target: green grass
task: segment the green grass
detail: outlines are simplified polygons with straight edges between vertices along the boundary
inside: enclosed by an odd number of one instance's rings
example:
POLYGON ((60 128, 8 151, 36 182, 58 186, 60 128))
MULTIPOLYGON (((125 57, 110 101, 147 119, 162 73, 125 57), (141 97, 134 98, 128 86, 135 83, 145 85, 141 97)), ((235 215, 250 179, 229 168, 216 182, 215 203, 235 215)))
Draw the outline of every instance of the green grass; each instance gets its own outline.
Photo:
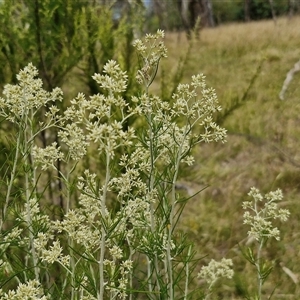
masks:
MULTIPOLYGON (((251 187, 255 186, 265 193, 279 188, 283 190, 285 198, 283 205, 291 211, 291 216, 288 222, 280 225, 282 241, 269 244, 267 257, 275 263, 274 271, 264 286, 268 296, 276 286, 273 299, 300 299, 299 287, 283 269, 283 265, 295 274, 300 274, 300 232, 299 228, 300 212, 300 156, 299 152, 300 138, 300 73, 296 74, 285 95, 285 101, 281 101, 278 96, 287 73, 300 58, 300 17, 291 20, 279 19, 276 27, 271 20, 241 24, 232 24, 210 29, 203 29, 200 34, 200 38, 195 44, 185 74, 185 81, 190 75, 201 72, 206 75, 208 84, 216 89, 221 104, 226 112, 237 100, 241 104, 221 122, 228 131, 228 142, 223 145, 218 144, 200 145, 196 153, 196 161, 192 172, 183 175, 184 183, 195 191, 209 184, 209 187, 189 202, 181 220, 181 227, 196 244, 200 255, 207 255, 207 260, 213 258, 218 259, 224 256, 231 257, 235 262, 237 272, 234 284, 228 283, 227 291, 220 295, 220 299, 238 299, 237 290, 252 289, 255 282, 251 267, 243 261, 237 244, 245 242, 248 228, 242 225, 242 210, 241 205, 251 187), (245 93, 259 66, 261 67, 246 97, 245 93)), ((188 45, 184 34, 171 33, 167 35, 166 43, 169 49, 169 59, 165 67, 174 70, 179 56, 188 45)))

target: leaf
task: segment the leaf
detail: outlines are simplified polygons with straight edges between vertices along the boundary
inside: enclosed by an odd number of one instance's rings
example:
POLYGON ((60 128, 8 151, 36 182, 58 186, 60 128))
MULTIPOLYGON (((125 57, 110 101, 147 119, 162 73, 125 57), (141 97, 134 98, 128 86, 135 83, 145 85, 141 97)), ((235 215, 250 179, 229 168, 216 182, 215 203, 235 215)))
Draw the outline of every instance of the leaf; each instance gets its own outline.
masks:
POLYGON ((263 284, 271 272, 273 268, 273 266, 268 266, 264 264, 261 269, 259 273, 261 280, 262 278, 262 282, 263 284))
POLYGON ((253 250, 249 247, 244 248, 244 250, 239 244, 239 247, 243 255, 251 264, 256 265, 256 260, 253 253, 253 250))

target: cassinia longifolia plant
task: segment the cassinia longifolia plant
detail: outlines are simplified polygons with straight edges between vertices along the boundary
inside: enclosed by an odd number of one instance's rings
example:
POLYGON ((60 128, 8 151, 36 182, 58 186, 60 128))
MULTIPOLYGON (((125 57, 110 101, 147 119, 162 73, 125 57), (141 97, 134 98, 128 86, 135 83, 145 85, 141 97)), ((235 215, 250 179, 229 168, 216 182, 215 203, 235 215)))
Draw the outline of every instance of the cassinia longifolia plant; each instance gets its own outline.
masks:
MULTIPOLYGON (((149 88, 156 75, 160 59, 168 55, 162 39, 165 32, 158 30, 155 35, 148 34, 143 41, 138 39, 134 44, 138 54, 140 66, 137 77, 143 91, 127 102, 121 97, 127 86, 127 76, 115 61, 109 61, 104 67, 103 74, 96 74, 92 77, 99 85, 102 93, 87 97, 80 92, 62 113, 54 103, 62 101, 63 93, 58 87, 51 92, 44 91, 35 67, 31 63, 17 74, 18 85, 6 85, 0 103, 0 115, 8 122, 3 125, 10 129, 13 147, 9 156, 2 185, 0 226, 1 232, 0 255, 1 299, 83 299, 87 300, 120 299, 192 299, 193 295, 188 286, 192 278, 191 273, 195 267, 194 251, 184 236, 177 232, 176 225, 187 200, 175 190, 181 165, 193 165, 192 149, 198 143, 225 142, 226 130, 214 123, 213 114, 221 110, 215 91, 207 87, 203 75, 193 76, 190 84, 180 84, 168 103, 149 93, 149 88), (57 185, 57 171, 63 183, 62 188, 56 192, 63 196, 62 216, 55 214, 47 196, 47 190, 57 185), (45 131, 48 135, 49 145, 41 145, 39 136, 45 131), (52 176, 50 181, 43 175, 46 171, 52 176), (59 138, 55 141, 51 132, 56 132, 59 138), (62 167, 57 168, 58 160, 62 167), (93 158, 85 159, 93 154, 93 158)), ((266 218, 275 217, 277 211, 272 200, 274 195, 270 194, 269 200, 270 204, 262 215, 254 208, 257 216, 245 215, 245 223, 252 225, 251 232, 261 247, 269 236, 278 236, 276 230, 271 228, 266 218)), ((214 284, 220 277, 233 277, 232 260, 223 258, 221 262, 211 261, 207 267, 202 267, 199 276, 207 281, 209 295, 214 284)), ((259 252, 254 262, 260 275, 261 271, 259 252)))
POLYGON ((242 205, 243 209, 246 210, 243 216, 245 224, 250 226, 250 230, 248 232, 249 237, 255 240, 257 244, 256 250, 253 251, 252 247, 247 247, 243 254, 248 261, 255 267, 257 275, 257 290, 254 299, 261 300, 262 299, 262 287, 267 278, 270 274, 274 266, 262 257, 262 251, 267 242, 271 238, 275 238, 276 240, 280 240, 280 232, 278 228, 273 225, 272 220, 278 219, 283 222, 287 221, 290 214, 289 210, 281 208, 279 208, 278 202, 284 198, 281 190, 270 192, 263 196, 257 188, 252 187, 248 195, 253 198, 252 201, 245 201, 242 205))

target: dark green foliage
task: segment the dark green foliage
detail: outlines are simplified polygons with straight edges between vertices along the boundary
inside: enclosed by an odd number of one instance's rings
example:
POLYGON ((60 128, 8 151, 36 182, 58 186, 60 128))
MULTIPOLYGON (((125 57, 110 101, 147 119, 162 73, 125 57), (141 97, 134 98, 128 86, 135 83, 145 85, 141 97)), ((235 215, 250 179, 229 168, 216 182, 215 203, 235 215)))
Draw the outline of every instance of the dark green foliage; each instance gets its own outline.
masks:
POLYGON ((244 20, 244 0, 230 1, 220 1, 212 0, 213 5, 214 17, 217 24, 233 21, 239 21, 244 20))
POLYGON ((82 26, 79 14, 83 7, 83 2, 78 0, 70 1, 57 0, 55 1, 44 1, 36 0, 31 2, 21 1, 16 2, 10 1, 5 1, 0 5, 1 22, 1 34, 4 38, 1 39, 1 55, 2 71, 0 75, 2 83, 7 82, 15 81, 14 75, 19 69, 24 67, 30 61, 39 68, 40 74, 48 90, 58 85, 61 85, 65 76, 78 62, 82 55, 80 32, 82 26))
MULTIPOLYGON (((212 0, 213 5, 214 17, 217 24, 220 24, 226 22, 245 21, 245 0, 225 1, 212 0)), ((249 0, 249 8, 250 20, 272 19, 272 13, 270 3, 268 0, 249 0)), ((275 15, 280 16, 288 14, 290 9, 289 5, 289 1, 273 0, 275 15)), ((294 10, 297 10, 297 5, 295 5, 294 10)))
MULTIPOLYGON (((250 18, 254 20, 272 18, 272 14, 270 5, 269 1, 259 0, 252 0, 250 4, 250 18)), ((274 0, 273 3, 274 3, 274 7, 275 13, 277 16, 286 14, 288 12, 289 6, 288 1, 274 0)))
MULTIPOLYGON (((53 0, 15 1, 5 0, 0 6, 0 87, 9 82, 16 82, 15 74, 29 62, 38 67, 40 75, 48 91, 57 86, 62 86, 67 76, 71 70, 77 69, 79 74, 84 72, 84 78, 89 78, 96 72, 101 72, 103 64, 113 58, 123 61, 122 67, 126 70, 130 69, 133 52, 131 46, 134 36, 134 32, 139 32, 142 24, 143 6, 137 4, 123 5, 121 19, 114 20, 112 7, 108 5, 102 5, 92 2, 77 0, 53 0)), ((89 79, 87 83, 90 92, 95 92, 96 88, 89 79)))

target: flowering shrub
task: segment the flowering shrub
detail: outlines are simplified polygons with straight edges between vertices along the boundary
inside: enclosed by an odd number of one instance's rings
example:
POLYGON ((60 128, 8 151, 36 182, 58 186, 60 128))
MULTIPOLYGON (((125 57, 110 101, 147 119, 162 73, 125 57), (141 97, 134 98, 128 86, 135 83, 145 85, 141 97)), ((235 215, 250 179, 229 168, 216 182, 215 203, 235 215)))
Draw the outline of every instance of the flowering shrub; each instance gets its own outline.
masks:
MULTIPOLYGON (((99 85, 103 93, 87 97, 80 92, 63 113, 54 104, 62 99, 62 91, 58 88, 50 92, 43 91, 41 80, 34 78, 38 75, 36 69, 31 63, 17 75, 18 86, 7 85, 0 101, 0 115, 14 126, 15 146, 14 157, 7 171, 6 194, 1 207, 1 233, 3 242, 1 246, 1 268, 2 280, 1 299, 131 299, 145 296, 149 299, 188 299, 194 296, 189 289, 194 261, 190 244, 176 231, 176 226, 187 199, 177 192, 176 187, 180 169, 183 164, 192 165, 194 160, 192 150, 198 143, 225 142, 226 130, 218 126, 213 120, 213 114, 221 110, 215 91, 207 87, 204 75, 193 76, 190 84, 180 84, 168 103, 148 91, 156 75, 160 59, 167 56, 167 51, 163 43, 163 30, 135 42, 140 64, 137 79, 142 88, 141 94, 133 97, 128 104, 121 95, 126 89, 128 77, 115 61, 109 61, 104 67, 103 74, 96 74, 92 77, 99 85), (56 203, 49 203, 48 190, 62 198, 60 216, 48 209, 56 203), (39 136, 46 131, 50 144, 41 146, 39 136), (127 123, 129 119, 135 120, 130 127, 127 123), (57 185, 57 177, 63 184, 57 185)), ((232 261, 224 259, 219 263, 214 261, 202 268, 198 276, 207 280, 210 294, 212 286, 219 277, 233 277, 232 261)), ((251 225, 256 221, 248 216, 245 222, 251 225)))
POLYGON ((280 230, 272 224, 272 220, 278 219, 283 222, 287 221, 290 213, 287 209, 278 208, 278 201, 282 201, 283 197, 282 191, 278 189, 278 190, 268 193, 263 197, 259 190, 256 188, 252 187, 248 195, 252 197, 253 201, 244 201, 242 206, 246 211, 243 216, 245 224, 250 226, 250 231, 248 231, 248 235, 257 242, 257 248, 255 253, 252 248, 248 247, 244 253, 245 258, 255 267, 257 274, 258 290, 257 288, 256 299, 262 299, 262 287, 273 268, 273 264, 271 264, 262 258, 262 251, 268 240, 268 239, 273 238, 280 240, 280 230))

